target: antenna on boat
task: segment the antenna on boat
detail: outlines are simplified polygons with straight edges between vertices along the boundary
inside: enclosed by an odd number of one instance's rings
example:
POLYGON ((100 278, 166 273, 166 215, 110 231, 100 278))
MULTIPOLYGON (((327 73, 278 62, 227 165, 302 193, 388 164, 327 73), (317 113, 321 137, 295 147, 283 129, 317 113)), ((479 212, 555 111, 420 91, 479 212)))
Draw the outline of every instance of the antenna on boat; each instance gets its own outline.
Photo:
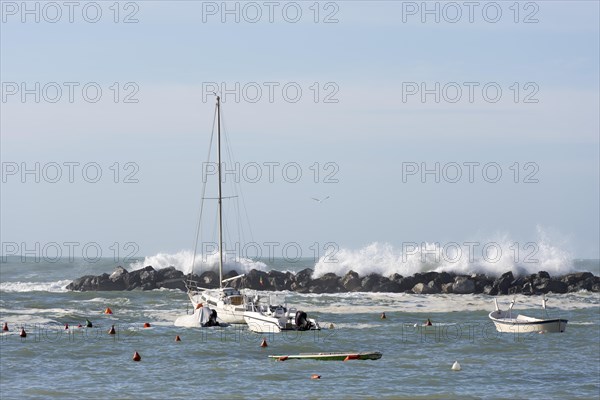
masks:
POLYGON ((223 239, 222 216, 222 180, 221 176, 222 172, 221 159, 221 127, 220 104, 220 97, 215 92, 217 103, 216 102, 217 112, 218 152, 218 208, 219 230, 219 287, 222 288, 223 286, 222 279, 223 281, 223 239))
POLYGON ((509 317, 511 317, 512 310, 515 304, 516 299, 514 296, 509 305, 509 317))
POLYGON ((544 293, 542 300, 542 307, 546 316, 548 317, 549 316, 548 313, 546 303, 547 303, 547 299, 544 293))

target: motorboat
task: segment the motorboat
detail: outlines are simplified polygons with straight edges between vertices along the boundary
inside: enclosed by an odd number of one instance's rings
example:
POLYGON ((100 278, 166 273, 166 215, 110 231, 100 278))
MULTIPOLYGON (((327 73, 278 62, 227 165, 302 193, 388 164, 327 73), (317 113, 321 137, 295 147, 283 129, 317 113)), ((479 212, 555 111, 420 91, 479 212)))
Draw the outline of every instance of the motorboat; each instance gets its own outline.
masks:
MULTIPOLYGON (((494 323, 498 332, 509 333, 531 333, 535 332, 540 333, 561 333, 565 331, 568 320, 557 318, 538 318, 527 316, 514 312, 513 309, 515 303, 515 299, 511 300, 508 310, 500 310, 496 299, 494 299, 495 306, 495 310, 489 314, 489 317, 494 323)), ((546 304, 547 300, 544 296, 542 300, 542 307, 547 317, 546 304)))
POLYGON ((265 295, 257 294, 254 296, 248 296, 246 305, 247 309, 244 313, 244 319, 250 331, 260 333, 275 333, 292 330, 297 331, 320 330, 320 326, 316 320, 307 316, 306 312, 298 310, 294 307, 288 308, 284 296, 276 294, 269 294, 265 295))

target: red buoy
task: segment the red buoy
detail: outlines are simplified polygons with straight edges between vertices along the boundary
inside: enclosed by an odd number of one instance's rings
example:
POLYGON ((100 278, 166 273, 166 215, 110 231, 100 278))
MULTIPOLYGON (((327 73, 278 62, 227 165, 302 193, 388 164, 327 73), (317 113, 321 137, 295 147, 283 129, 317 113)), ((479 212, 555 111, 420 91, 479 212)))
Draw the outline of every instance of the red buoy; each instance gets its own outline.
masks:
POLYGON ((108 307, 107 307, 104 312, 104 314, 113 314, 112 310, 108 307))
POLYGON ((384 311, 381 315, 381 319, 386 319, 386 315, 384 311))
POLYGON ((432 321, 431 323, 430 319, 427 319, 426 324, 425 322, 425 326, 432 326, 432 321))
POLYGON ((320 379, 321 377, 321 375, 316 374, 312 374, 314 375, 311 375, 311 379, 320 379))
POLYGON ((135 350, 133 357, 133 361, 141 361, 141 357, 139 353, 136 351, 135 350))
POLYGON ((144 323, 143 327, 145 328, 149 328, 151 327, 150 323, 146 322, 147 323, 144 323))
POLYGON ((27 336, 27 334, 23 327, 22 326, 21 331, 19 335, 22 338, 26 338, 27 336))
POLYGON ((268 347, 268 345, 265 337, 263 337, 262 342, 261 341, 260 347, 268 347))
POLYGON ((9 329, 7 323, 8 322, 5 322, 2 329, 4 331, 9 331, 9 329))
POLYGON ((67 322, 65 325, 65 328, 63 329, 68 330, 69 328, 69 326, 67 322))
POLYGON ((115 328, 113 324, 108 332, 108 334, 114 335, 115 334, 116 334, 115 328))
POLYGON ((78 328, 82 328, 82 324, 78 324, 78 328))
POLYGON ((176 342, 180 342, 181 340, 179 335, 176 335, 175 340, 176 342))

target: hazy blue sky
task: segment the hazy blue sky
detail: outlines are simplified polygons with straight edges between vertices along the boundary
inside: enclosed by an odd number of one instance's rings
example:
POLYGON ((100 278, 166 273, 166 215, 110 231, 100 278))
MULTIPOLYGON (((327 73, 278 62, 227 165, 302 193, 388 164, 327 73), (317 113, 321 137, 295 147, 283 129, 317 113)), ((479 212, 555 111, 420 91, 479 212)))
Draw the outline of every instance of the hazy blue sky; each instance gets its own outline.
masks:
POLYGON ((476 2, 471 11, 464 3, 427 2, 432 14, 422 13, 422 2, 322 2, 226 3, 233 14, 222 14, 222 2, 170 1, 78 2, 71 11, 62 3, 28 2, 32 15, 23 11, 21 2, 2 1, 1 70, 2 243, 38 244, 78 242, 77 257, 86 243, 99 243, 104 256, 112 256, 111 243, 117 243, 124 255, 126 242, 137 243, 137 256, 191 249, 215 100, 203 94, 212 84, 225 85, 224 112, 231 143, 240 166, 262 165, 263 177, 257 183, 241 178, 255 242, 298 242, 308 257, 310 243, 336 242, 340 248, 359 249, 375 241, 401 248, 403 243, 485 241, 500 237, 519 243, 547 241, 575 257, 599 258, 599 4, 591 1, 476 2), (280 168, 287 163, 302 170, 298 182, 290 183, 280 168), (439 183, 432 173, 421 178, 421 167, 433 168, 440 165, 439 183), (23 166, 33 170, 39 162, 39 184, 34 173, 22 176, 23 166), (280 163, 269 183, 267 163, 280 163), (325 182, 326 174, 333 173, 337 182, 325 182), (310 198, 331 196, 320 204, 310 198), (472 183, 468 178, 469 164, 474 168, 472 183), (73 182, 69 182, 69 166, 74 169, 73 182), (98 168, 103 175, 91 184, 98 168), (315 183, 315 162, 321 174, 315 183), (103 91, 94 103, 97 86, 103 91), (492 183, 498 168, 503 175, 492 183), (303 93, 293 102, 298 87, 303 93), (463 175, 455 179, 458 165, 463 175), (62 177, 55 178, 58 164, 62 177))

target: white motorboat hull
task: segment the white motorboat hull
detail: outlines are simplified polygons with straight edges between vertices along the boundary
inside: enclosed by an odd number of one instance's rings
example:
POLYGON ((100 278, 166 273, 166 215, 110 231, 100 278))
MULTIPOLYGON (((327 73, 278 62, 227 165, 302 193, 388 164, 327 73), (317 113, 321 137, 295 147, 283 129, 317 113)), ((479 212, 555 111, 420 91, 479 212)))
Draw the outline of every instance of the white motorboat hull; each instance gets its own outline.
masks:
POLYGON ((489 314, 489 318, 493 321, 498 332, 509 333, 560 333, 565 331, 568 320, 564 319, 540 319, 528 317, 520 315, 514 318, 508 317, 504 311, 495 311, 489 314))
MULTIPOLYGON (((290 331, 299 330, 293 322, 293 317, 284 317, 278 318, 274 316, 266 315, 260 312, 248 311, 244 315, 245 321, 250 331, 258 333, 278 333, 284 331, 290 331)), ((310 330, 321 330, 318 324, 313 318, 307 318, 308 322, 310 322, 311 326, 310 330)))
MULTIPOLYGON (((245 312, 244 317, 245 322, 248 326, 248 329, 253 332, 260 333, 278 333, 285 329, 286 325, 285 321, 281 321, 279 318, 266 316, 259 312, 245 312)), ((291 323, 289 328, 291 330, 291 323)))

